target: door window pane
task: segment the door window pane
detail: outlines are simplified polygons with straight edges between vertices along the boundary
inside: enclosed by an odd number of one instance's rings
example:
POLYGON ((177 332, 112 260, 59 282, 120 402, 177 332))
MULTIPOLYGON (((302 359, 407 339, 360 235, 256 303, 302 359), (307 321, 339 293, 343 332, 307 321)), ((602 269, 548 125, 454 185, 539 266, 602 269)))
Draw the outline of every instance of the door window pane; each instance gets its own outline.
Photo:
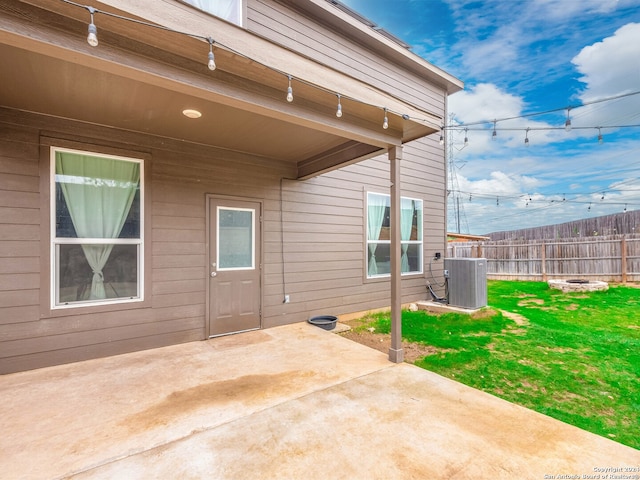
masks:
POLYGON ((254 220, 254 210, 238 209, 218 207, 218 249, 217 247, 218 257, 217 262, 218 270, 229 269, 254 269, 254 232, 253 228, 254 220))

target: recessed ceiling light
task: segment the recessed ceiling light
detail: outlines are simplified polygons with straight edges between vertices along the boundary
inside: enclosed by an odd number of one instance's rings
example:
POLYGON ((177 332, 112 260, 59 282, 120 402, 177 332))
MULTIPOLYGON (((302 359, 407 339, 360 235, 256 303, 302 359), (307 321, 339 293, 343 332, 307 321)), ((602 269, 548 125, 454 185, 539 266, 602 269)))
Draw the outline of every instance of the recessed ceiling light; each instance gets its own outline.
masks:
POLYGON ((203 115, 202 114, 200 111, 192 109, 186 109, 182 112, 186 117, 191 118, 199 118, 203 115))

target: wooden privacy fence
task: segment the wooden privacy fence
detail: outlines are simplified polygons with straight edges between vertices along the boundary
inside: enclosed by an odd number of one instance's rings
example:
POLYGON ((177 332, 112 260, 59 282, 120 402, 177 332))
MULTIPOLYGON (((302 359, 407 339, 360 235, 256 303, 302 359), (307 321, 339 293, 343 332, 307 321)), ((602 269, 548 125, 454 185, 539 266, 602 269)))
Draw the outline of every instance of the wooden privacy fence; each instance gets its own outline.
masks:
POLYGON ((506 280, 538 280, 579 278, 604 281, 623 282, 640 281, 640 235, 626 235, 624 236, 590 237, 580 237, 552 240, 509 240, 474 242, 453 242, 448 244, 447 258, 487 258, 487 278, 506 280))

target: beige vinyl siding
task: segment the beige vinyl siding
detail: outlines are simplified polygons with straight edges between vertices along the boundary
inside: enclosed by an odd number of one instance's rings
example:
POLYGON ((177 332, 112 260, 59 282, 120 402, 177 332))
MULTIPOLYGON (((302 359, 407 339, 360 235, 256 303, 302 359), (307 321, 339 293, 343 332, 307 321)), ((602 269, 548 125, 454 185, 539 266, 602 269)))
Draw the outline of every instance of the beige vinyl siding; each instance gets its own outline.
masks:
MULTIPOLYGON (((284 236, 287 294, 291 295, 292 304, 283 306, 288 313, 303 319, 312 314, 341 314, 389 306, 390 279, 365 280, 365 191, 389 193, 389 162, 385 156, 363 162, 302 182, 284 182, 283 196, 284 236), (294 227, 288 222, 299 222, 294 227)), ((445 226, 442 213, 444 209, 444 161, 437 158, 437 139, 424 139, 405 146, 402 163, 402 195, 424 199, 424 274, 404 277, 402 281, 402 299, 404 303, 427 298, 425 277, 429 276, 429 261, 436 252, 444 253, 445 226)), ((276 271, 266 279, 265 296, 272 305, 264 310, 267 317, 273 316, 274 324, 286 323, 286 319, 278 317, 277 313, 281 311, 282 291, 281 271, 276 271)))
MULTIPOLYGON (((143 144, 152 145, 152 140, 128 134, 128 138, 113 135, 110 130, 74 122, 55 121, 49 118, 0 109, 0 175, 4 181, 0 182, 0 218, 0 373, 5 373, 199 339, 204 337, 203 253, 196 254, 195 269, 182 269, 190 260, 181 259, 170 274, 162 268, 176 259, 174 251, 204 244, 202 231, 204 208, 199 203, 200 213, 195 213, 199 231, 197 240, 191 244, 181 241, 189 235, 174 238, 177 249, 168 248, 169 261, 165 262, 163 247, 168 243, 147 241, 146 248, 153 252, 147 260, 158 264, 158 281, 154 282, 155 273, 151 270, 145 281, 151 283, 152 298, 146 303, 149 307, 141 309, 139 305, 119 306, 115 309, 101 308, 79 311, 57 311, 47 315, 49 304, 48 270, 43 268, 49 261, 41 257, 48 254, 50 238, 41 238, 44 227, 38 226, 48 216, 49 200, 40 187, 49 181, 48 166, 40 167, 41 133, 46 130, 49 139, 58 137, 60 142, 76 139, 89 149, 100 150, 104 144, 138 151, 143 144), (77 132, 83 132, 85 138, 76 138, 77 132), (33 128, 18 126, 33 123, 33 128)), ((161 207, 150 204, 154 210, 148 217, 153 223, 156 216, 164 218, 172 229, 184 232, 189 215, 186 210, 181 212, 171 206, 167 209, 174 217, 167 221, 161 207)), ((159 240, 168 239, 164 230, 157 235, 159 240)), ((147 191, 153 193, 153 185, 146 184, 147 191)))
POLYGON ((267 0, 248 0, 247 20, 247 29, 251 31, 335 69, 343 72, 435 114, 440 116, 444 115, 443 90, 415 74, 404 69, 377 55, 365 46, 349 41, 337 32, 320 24, 316 20, 294 11, 276 2, 267 0))
POLYGON ((9 325, 18 324, 17 330, 27 328, 22 325, 31 318, 37 318, 39 310, 39 224, 40 220, 38 158, 37 142, 32 141, 36 136, 37 132, 9 126, 3 126, 0 138, 0 306, 5 307, 0 310, 0 341, 11 339, 12 335, 9 325))
MULTIPOLYGON (((0 148, 1 168, 11 171, 11 182, 1 183, 0 270, 0 372, 8 372, 205 338, 208 266, 206 265, 206 194, 253 198, 263 201, 263 327, 302 321, 315 314, 340 314, 389 306, 389 280, 366 281, 364 266, 365 191, 388 192, 389 166, 386 157, 369 160, 305 181, 283 180, 280 194, 280 179, 294 176, 292 167, 217 149, 180 144, 167 138, 159 149, 157 140, 132 133, 117 133, 95 126, 14 112, 16 122, 9 122, 12 111, 0 110, 0 119, 4 119, 0 148), (40 219, 48 214, 48 198, 39 197, 40 130, 46 126, 48 142, 55 145, 55 138, 80 141, 89 150, 112 145, 124 151, 143 152, 151 159, 144 164, 150 171, 146 184, 151 232, 144 245, 148 250, 150 294, 144 307, 131 306, 111 311, 102 307, 88 313, 58 312, 40 317, 48 303, 48 288, 39 290, 43 273, 40 255, 49 249, 49 238, 41 238, 40 219), (284 293, 292 296, 289 304, 282 303, 284 293), (17 123, 32 124, 31 128, 18 127, 17 123), (284 246, 280 217, 281 197, 284 246), (284 267, 286 292, 282 283, 284 267)), ((442 207, 442 177, 421 141, 405 147, 403 167, 403 195, 425 198, 425 259, 433 236, 443 238, 443 227, 434 224, 442 207), (435 216, 428 209, 438 199, 435 216)), ((426 298, 424 277, 403 278, 403 303, 426 298)))

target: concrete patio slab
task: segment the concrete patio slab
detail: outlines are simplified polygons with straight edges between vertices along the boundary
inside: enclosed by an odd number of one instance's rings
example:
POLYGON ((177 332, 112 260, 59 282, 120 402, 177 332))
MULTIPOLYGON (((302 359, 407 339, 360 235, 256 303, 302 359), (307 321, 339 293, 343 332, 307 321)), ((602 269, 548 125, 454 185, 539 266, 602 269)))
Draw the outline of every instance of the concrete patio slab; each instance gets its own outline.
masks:
POLYGON ((2 407, 0 446, 0 478, 19 479, 76 478, 80 479, 219 478, 364 479, 387 478, 546 478, 562 475, 594 475, 596 468, 640 468, 640 451, 626 447, 407 364, 396 365, 387 361, 386 355, 305 323, 277 328, 0 377, 0 400, 2 407))

